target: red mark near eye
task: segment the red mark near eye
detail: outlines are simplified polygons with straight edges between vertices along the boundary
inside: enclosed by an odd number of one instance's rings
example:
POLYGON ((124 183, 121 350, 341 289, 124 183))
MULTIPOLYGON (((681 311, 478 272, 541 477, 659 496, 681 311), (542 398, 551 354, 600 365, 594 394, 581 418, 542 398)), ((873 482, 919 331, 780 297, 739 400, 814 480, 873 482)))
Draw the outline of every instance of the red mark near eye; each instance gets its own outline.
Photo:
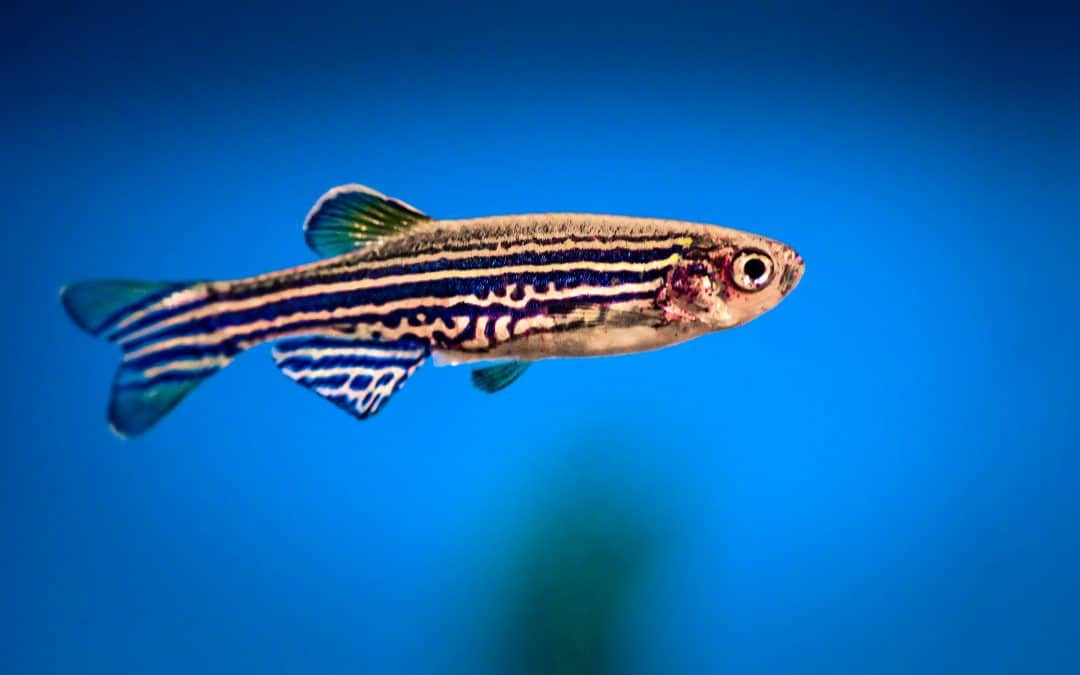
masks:
POLYGON ((699 263, 694 264, 686 267, 678 267, 672 271, 671 277, 669 282, 673 290, 679 297, 692 300, 697 298, 701 293, 700 281, 705 267, 699 263), (695 274, 695 269, 701 270, 695 274))

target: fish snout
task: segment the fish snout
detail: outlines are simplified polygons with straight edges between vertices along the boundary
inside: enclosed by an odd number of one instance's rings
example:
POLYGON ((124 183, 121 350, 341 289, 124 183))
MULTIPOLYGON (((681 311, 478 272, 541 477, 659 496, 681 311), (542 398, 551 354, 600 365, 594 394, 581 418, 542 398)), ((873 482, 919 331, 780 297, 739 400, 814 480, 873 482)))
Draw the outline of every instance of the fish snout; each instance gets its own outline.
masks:
POLYGON ((803 275, 805 268, 805 264, 803 258, 793 249, 788 248, 785 252, 784 259, 785 259, 784 268, 781 275, 779 283, 779 291, 781 296, 785 296, 793 290, 799 283, 803 275))

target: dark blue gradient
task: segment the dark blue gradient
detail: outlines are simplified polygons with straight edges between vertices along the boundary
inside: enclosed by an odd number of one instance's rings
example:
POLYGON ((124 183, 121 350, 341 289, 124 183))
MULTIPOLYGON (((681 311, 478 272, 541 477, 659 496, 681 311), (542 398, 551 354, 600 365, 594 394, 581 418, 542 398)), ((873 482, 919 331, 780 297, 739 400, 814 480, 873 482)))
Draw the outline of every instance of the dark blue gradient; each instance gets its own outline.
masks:
POLYGON ((392 3, 294 8, 282 4, 120 7, 14 4, 2 21, 3 281, 8 312, 3 337, 2 644, 8 673, 141 672, 498 673, 503 636, 480 616, 505 599, 501 550, 553 472, 583 462, 582 442, 599 473, 652 484, 643 513, 663 511, 674 525, 617 619, 614 673, 1080 673, 1080 485, 1076 290, 1080 169, 1077 16, 1032 2, 979 8, 920 2, 891 8, 753 3, 698 9, 699 3, 595 6, 581 3, 519 6, 392 3), (114 346, 88 337, 67 319, 56 294, 63 283, 92 276, 162 280, 233 278, 312 261, 300 228, 307 211, 328 187, 360 181, 440 218, 556 210, 683 218, 752 230, 792 244, 808 262, 804 281, 778 308, 746 327, 650 354, 537 364, 516 384, 493 397, 472 389, 465 369, 423 367, 377 416, 361 423, 280 376, 265 347, 244 356, 200 387, 145 438, 122 443, 105 428, 106 398, 118 357, 114 346))

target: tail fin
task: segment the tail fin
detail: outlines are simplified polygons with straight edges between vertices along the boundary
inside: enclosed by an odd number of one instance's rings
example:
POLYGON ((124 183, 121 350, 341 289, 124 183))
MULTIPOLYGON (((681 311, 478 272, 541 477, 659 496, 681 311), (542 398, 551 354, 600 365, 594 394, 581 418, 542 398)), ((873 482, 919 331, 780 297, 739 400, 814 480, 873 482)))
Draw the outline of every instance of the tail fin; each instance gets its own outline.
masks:
MULTIPOLYGON (((232 355, 217 355, 201 358, 181 355, 170 358, 168 352, 161 352, 158 360, 152 362, 125 347, 125 357, 115 375, 108 412, 110 427, 119 437, 128 438, 142 434, 176 406, 195 386, 231 361, 232 355)), ((74 322, 91 334, 115 340, 116 330, 131 322, 135 315, 152 318, 154 312, 199 299, 197 284, 111 280, 80 282, 64 287, 60 293, 62 305, 74 322)), ((139 348, 145 353, 145 341, 139 348)))

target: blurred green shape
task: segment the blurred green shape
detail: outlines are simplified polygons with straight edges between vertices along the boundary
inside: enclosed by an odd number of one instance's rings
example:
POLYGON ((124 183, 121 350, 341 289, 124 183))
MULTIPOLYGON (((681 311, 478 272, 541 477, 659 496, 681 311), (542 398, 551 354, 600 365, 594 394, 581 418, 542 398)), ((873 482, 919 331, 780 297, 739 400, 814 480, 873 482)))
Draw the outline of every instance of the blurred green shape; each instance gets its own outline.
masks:
POLYGON ((660 542, 660 529, 653 510, 643 511, 633 494, 622 484, 579 475, 562 486, 548 503, 542 503, 519 531, 520 539, 509 560, 508 585, 503 626, 508 670, 525 675, 606 675, 620 670, 620 634, 633 610, 633 601, 650 563, 656 558, 660 542))

